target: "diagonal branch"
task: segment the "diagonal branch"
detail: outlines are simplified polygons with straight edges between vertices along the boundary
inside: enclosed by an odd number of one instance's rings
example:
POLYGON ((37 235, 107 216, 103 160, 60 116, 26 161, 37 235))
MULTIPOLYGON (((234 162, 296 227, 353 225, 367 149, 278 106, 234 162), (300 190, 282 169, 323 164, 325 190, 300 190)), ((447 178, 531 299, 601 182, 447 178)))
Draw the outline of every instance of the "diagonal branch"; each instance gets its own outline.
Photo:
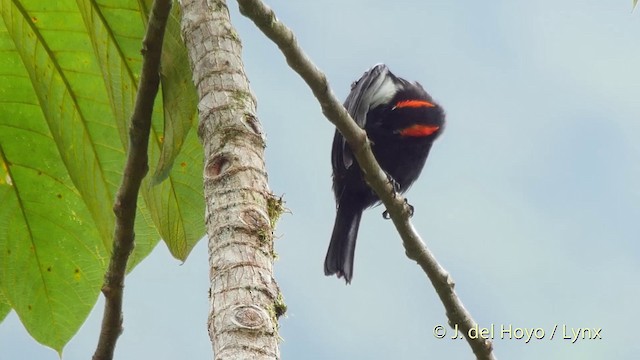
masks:
POLYGON ((161 53, 165 29, 172 3, 171 0, 154 0, 142 48, 143 58, 142 72, 129 130, 129 146, 122 181, 113 208, 116 218, 112 254, 102 290, 105 297, 105 306, 99 341, 92 360, 112 360, 117 339, 122 331, 122 304, 124 281, 128 259, 134 247, 134 227, 138 195, 141 184, 148 171, 148 144, 153 106, 158 90, 160 79, 159 74, 161 53))
MULTIPOLYGON (((261 31, 279 47, 291 68, 302 77, 320 103, 324 115, 337 127, 351 147, 368 183, 380 198, 387 209, 403 241, 407 256, 418 263, 429 278, 444 305, 451 326, 457 325, 461 333, 466 334, 477 325, 454 291, 454 283, 450 275, 437 261, 415 230, 409 219, 409 209, 401 196, 395 196, 392 186, 375 159, 365 131, 356 124, 332 92, 325 75, 315 66, 299 46, 292 31, 277 19, 274 12, 259 0, 238 0, 241 13, 252 20, 261 31)), ((472 338, 465 336, 477 359, 494 359, 491 341, 480 337, 472 338)))

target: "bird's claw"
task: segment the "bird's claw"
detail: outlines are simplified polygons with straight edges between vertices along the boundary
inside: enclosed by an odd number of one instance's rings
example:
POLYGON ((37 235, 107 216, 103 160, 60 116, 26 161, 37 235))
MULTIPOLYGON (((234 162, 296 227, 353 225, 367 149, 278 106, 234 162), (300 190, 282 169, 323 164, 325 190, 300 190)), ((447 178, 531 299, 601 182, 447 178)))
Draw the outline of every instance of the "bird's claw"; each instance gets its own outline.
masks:
POLYGON ((396 197, 399 192, 400 192, 401 188, 399 183, 389 174, 385 172, 386 175, 389 182, 392 186, 394 191, 394 197, 396 197))
MULTIPOLYGON (((408 213, 410 218, 414 215, 414 211, 415 209, 413 205, 409 204, 407 199, 405 197, 404 201, 408 208, 408 213)), ((385 210, 382 214, 383 218, 387 220, 391 218, 390 214, 389 214, 388 210, 385 210)))
POLYGON ((410 219, 414 214, 414 210, 415 210, 413 205, 409 204, 407 199, 405 198, 404 200, 406 205, 407 205, 409 211, 408 211, 410 219))

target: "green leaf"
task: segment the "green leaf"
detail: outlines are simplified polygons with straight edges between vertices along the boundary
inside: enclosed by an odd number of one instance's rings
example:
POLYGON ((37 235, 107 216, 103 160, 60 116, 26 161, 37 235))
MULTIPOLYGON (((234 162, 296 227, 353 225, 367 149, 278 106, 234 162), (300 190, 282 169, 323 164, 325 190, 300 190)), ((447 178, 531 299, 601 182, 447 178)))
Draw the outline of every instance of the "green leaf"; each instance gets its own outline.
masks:
MULTIPOLYGON (((201 149, 194 130, 190 131, 194 123, 192 119, 196 106, 196 97, 188 98, 184 95, 179 98, 184 102, 183 107, 191 107, 192 113, 184 116, 177 115, 168 121, 178 120, 181 124, 167 125, 168 127, 183 127, 180 137, 170 136, 168 142, 164 133, 165 123, 163 116, 163 104, 157 100, 153 116, 152 131, 149 150, 150 164, 158 164, 157 168, 152 168, 152 173, 163 174, 167 180, 156 187, 156 181, 148 177, 144 180, 141 192, 150 213, 144 215, 147 220, 153 223, 174 256, 181 260, 185 260, 191 250, 204 233, 201 169, 203 163, 201 151, 178 153, 188 140, 201 149), (174 161, 179 161, 181 167, 169 172, 174 161), (179 146, 173 146, 174 138, 180 141, 179 146), (163 150, 163 145, 168 146, 173 150, 163 150), (161 157, 163 151, 170 154, 161 157), (195 196, 200 201, 192 201, 195 196), (183 199, 189 203, 182 204, 183 199), (189 133, 194 133, 188 139, 189 133), (185 171, 189 176, 184 177, 185 171)), ((79 0, 78 4, 96 53, 118 130, 123 148, 128 146, 128 121, 134 105, 141 61, 141 44, 147 12, 125 11, 127 9, 135 9, 139 5, 137 1, 121 1, 124 8, 118 8, 111 5, 96 5, 94 1, 86 0, 79 0), (139 34, 136 41, 131 40, 133 34, 139 34)), ((192 78, 186 57, 181 64, 164 64, 164 53, 180 52, 174 41, 173 47, 164 49, 162 69, 170 69, 178 65, 184 68, 180 71, 189 73, 176 80, 173 76, 163 76, 162 89, 166 87, 164 82, 179 82, 185 77, 192 78)), ((174 109, 165 109, 164 113, 176 111, 174 109)), ((169 41, 165 35, 165 45, 169 41)))
MULTIPOLYGON (((138 10, 138 0, 123 0, 98 3, 90 0, 0 0, 0 166, 0 292, 34 338, 60 352, 83 322, 97 299, 109 257, 115 220, 112 210, 115 195, 120 184, 128 140, 128 121, 133 108, 142 58, 140 53, 146 15, 138 10)), ((154 187, 149 176, 143 183, 135 226, 136 246, 129 263, 130 270, 150 253, 161 237, 175 257, 183 261, 204 232, 202 184, 202 151, 193 128, 195 102, 180 105, 193 110, 190 115, 178 116, 182 130, 173 131, 169 156, 162 155, 162 145, 166 143, 163 104, 159 97, 154 112, 149 152, 150 164, 169 164, 167 170, 152 168, 153 172, 165 174, 166 180, 154 187)), ((166 83, 185 81, 170 71, 163 79, 166 83)), ((180 67, 188 68, 185 60, 180 67)))
POLYGON ((637 5, 638 1, 639 0, 633 0, 633 8, 634 10, 637 5))
POLYGON ((154 183, 159 183, 167 178, 175 160, 181 149, 191 128, 196 124, 197 116, 195 104, 197 103, 197 95, 195 87, 191 79, 192 75, 189 67, 183 65, 189 62, 187 51, 181 38, 179 7, 174 5, 168 22, 163 47, 161 76, 165 118, 164 137, 162 151, 158 165, 154 174, 154 183))

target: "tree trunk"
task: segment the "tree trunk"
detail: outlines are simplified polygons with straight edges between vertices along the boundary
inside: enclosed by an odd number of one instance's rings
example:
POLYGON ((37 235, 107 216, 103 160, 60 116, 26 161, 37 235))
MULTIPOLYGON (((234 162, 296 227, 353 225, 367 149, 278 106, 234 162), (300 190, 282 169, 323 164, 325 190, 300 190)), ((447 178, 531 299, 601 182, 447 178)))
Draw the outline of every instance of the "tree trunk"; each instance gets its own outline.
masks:
POLYGON ((274 257, 273 244, 273 227, 282 209, 282 201, 273 196, 268 187, 264 159, 265 138, 256 116, 256 104, 243 68, 240 40, 230 22, 228 9, 224 0, 182 0, 182 31, 188 51, 199 96, 199 136, 204 148, 205 161, 204 172, 204 188, 210 269, 210 310, 208 326, 215 359, 279 359, 278 339, 278 317, 284 313, 285 307, 272 271, 274 257))

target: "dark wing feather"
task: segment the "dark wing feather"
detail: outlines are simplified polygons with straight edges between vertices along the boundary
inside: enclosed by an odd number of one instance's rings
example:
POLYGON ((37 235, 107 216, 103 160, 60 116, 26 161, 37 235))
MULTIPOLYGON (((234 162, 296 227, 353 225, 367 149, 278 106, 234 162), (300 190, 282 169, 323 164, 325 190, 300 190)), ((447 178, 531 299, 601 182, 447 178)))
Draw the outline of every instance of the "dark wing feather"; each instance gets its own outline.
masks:
MULTIPOLYGON (((366 124, 366 117, 369 110, 381 104, 389 101, 394 96, 398 89, 397 84, 398 79, 390 73, 386 65, 379 64, 368 70, 357 82, 352 85, 351 91, 344 103, 344 106, 350 115, 361 128, 364 128, 366 124)), ((336 129, 332 151, 332 163, 334 170, 341 168, 346 169, 350 167, 353 163, 353 155, 345 140, 340 133, 336 129)))

